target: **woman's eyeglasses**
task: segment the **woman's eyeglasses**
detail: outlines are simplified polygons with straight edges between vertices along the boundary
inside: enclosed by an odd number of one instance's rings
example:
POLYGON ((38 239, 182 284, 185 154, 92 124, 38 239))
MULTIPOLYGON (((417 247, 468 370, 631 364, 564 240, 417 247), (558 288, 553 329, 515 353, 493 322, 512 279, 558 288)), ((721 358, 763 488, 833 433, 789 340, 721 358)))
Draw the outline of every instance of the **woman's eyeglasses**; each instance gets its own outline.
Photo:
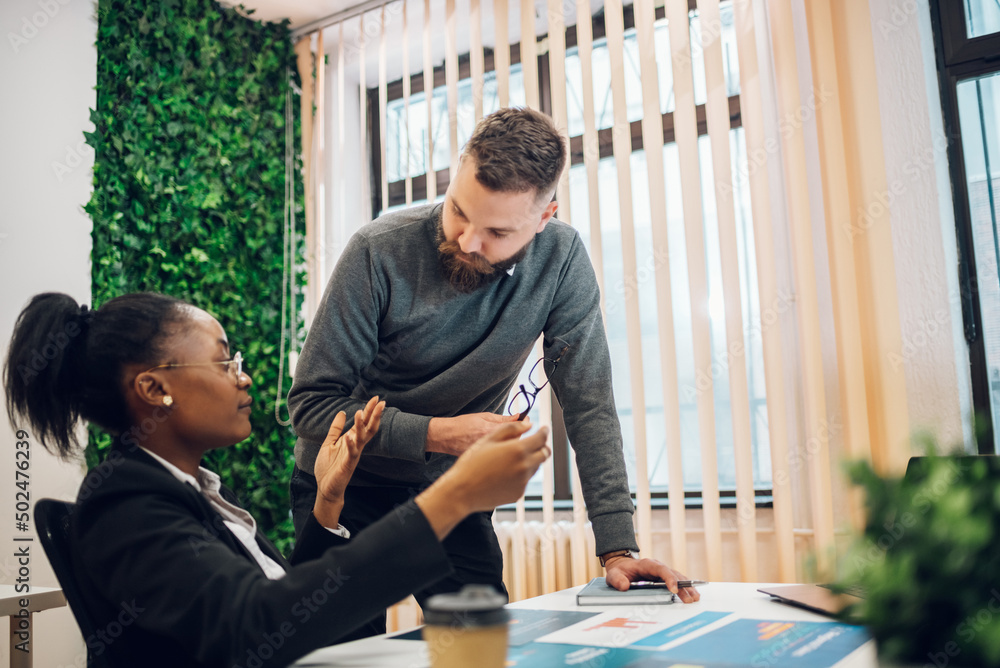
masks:
POLYGON ((224 365, 228 373, 234 380, 238 387, 243 374, 243 358, 242 353, 238 351, 230 360, 218 362, 195 363, 183 364, 167 364, 159 365, 147 370, 146 372, 161 368, 194 367, 197 366, 224 365))
POLYGON ((541 364, 546 361, 552 362, 552 373, 554 373, 559 363, 568 349, 566 345, 556 359, 540 358, 532 367, 528 375, 528 379, 531 389, 526 388, 524 384, 519 385, 519 390, 512 399, 508 407, 508 413, 512 415, 518 414, 518 421, 524 420, 533 407, 538 393, 549 383, 547 375, 542 382, 540 375, 545 371, 541 364))

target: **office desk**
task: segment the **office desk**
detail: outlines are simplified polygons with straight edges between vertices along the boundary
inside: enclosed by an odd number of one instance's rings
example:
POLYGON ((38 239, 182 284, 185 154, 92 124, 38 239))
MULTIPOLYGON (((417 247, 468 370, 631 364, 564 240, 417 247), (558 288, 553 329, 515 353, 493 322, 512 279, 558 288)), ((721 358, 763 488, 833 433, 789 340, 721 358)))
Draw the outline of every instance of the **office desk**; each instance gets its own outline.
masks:
MULTIPOLYGON (((644 618, 683 621, 703 612, 735 613, 740 619, 777 620, 792 622, 808 621, 831 622, 829 618, 773 601, 766 595, 755 591, 764 584, 733 583, 714 583, 700 588, 701 601, 690 605, 643 606, 640 611, 644 618)), ((410 668, 421 668, 429 665, 424 643, 379 636, 315 651, 294 664, 295 668, 348 667, 381 667, 404 666, 410 668)), ((575 594, 578 587, 511 604, 510 608, 599 612, 614 612, 626 616, 635 609, 625 606, 592 606, 580 607, 575 604, 575 594)), ((836 664, 837 668, 873 668, 878 665, 873 641, 870 641, 836 664)), ((609 668, 614 668, 614 663, 609 662, 601 664, 609 668)), ((746 665, 752 665, 751 657, 747 657, 746 665)))
POLYGON ((19 634, 26 631, 30 640, 29 649, 36 647, 37 641, 32 630, 32 621, 33 613, 66 605, 66 601, 61 589, 32 586, 30 593, 16 593, 14 585, 0 585, 0 616, 10 616, 10 668, 32 668, 32 652, 23 652, 15 649, 15 645, 22 642, 19 634), (27 599, 28 603, 27 607, 28 613, 25 626, 19 623, 23 621, 17 617, 21 609, 20 599, 27 599))

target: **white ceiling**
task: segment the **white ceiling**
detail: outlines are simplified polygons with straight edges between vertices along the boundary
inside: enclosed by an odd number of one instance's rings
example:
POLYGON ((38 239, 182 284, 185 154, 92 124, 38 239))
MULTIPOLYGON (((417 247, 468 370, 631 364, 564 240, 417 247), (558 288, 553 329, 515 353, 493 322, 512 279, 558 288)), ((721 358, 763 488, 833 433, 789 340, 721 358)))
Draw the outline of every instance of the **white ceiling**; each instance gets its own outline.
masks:
MULTIPOLYGON (((247 9, 254 9, 253 17, 260 20, 277 22, 288 17, 293 30, 312 22, 365 4, 367 0, 239 0, 220 0, 221 4, 229 6, 242 3, 247 9)), ((509 7, 511 18, 510 30, 512 37, 516 37, 520 31, 517 19, 520 3, 516 0, 510 0, 509 7)), ((574 25, 576 16, 576 2, 564 0, 560 3, 567 25, 574 25)), ((546 0, 533 0, 537 23, 544 25, 548 10, 546 0)), ((487 0, 483 4, 484 39, 489 31, 484 29, 492 25, 492 2, 487 0)), ((423 3, 418 0, 408 0, 411 4, 410 12, 418 13, 422 12, 423 3)), ((590 0, 592 14, 603 6, 603 0, 590 0)), ((389 1, 389 10, 399 14, 399 8, 394 6, 402 3, 389 1)), ((457 2, 459 12, 468 11, 465 2, 457 2)), ((440 5, 443 12, 443 2, 439 0, 432 0, 432 6, 440 5)), ((379 10, 374 10, 369 14, 376 14, 379 10)))
MULTIPOLYGON (((365 13, 364 30, 356 17, 324 30, 324 47, 327 54, 335 54, 342 34, 345 45, 345 56, 349 69, 353 69, 362 53, 366 64, 367 85, 377 85, 379 78, 379 54, 383 19, 382 8, 376 8, 365 13)), ((369 3, 365 0, 240 0, 247 9, 254 9, 253 19, 276 21, 289 18, 293 30, 338 13, 369 3)), ((384 16, 387 79, 391 82, 401 76, 403 60, 402 0, 390 1, 385 5, 384 16)), ((424 0, 406 0, 410 71, 414 71, 421 66, 424 35, 424 0)), ((429 34, 434 64, 442 62, 445 55, 445 0, 430 0, 431 24, 429 34)), ((492 48, 495 43, 493 1, 483 0, 481 4, 481 41, 484 47, 492 48)), ((520 42, 520 13, 522 5, 519 0, 508 0, 508 43, 520 42)), ((548 32, 548 6, 553 0, 532 0, 535 17, 535 34, 540 37, 548 32)), ((567 26, 576 25, 576 1, 560 0, 558 4, 564 15, 563 20, 567 26)), ((470 51, 470 32, 466 29, 458 29, 456 49, 459 54, 470 51)), ((459 0, 456 4, 456 19, 459 26, 468 26, 469 3, 459 0)), ((604 0, 589 0, 592 15, 604 7, 604 0)), ((235 4, 234 0, 219 0, 224 5, 235 4)))
MULTIPOLYGON (((346 10, 364 3, 360 0, 242 0, 242 4, 248 9, 254 9, 253 18, 266 21, 277 22, 286 18, 290 19, 292 29, 298 28, 311 22, 346 10)), ((228 0, 222 0, 221 4, 230 6, 241 3, 228 0)))

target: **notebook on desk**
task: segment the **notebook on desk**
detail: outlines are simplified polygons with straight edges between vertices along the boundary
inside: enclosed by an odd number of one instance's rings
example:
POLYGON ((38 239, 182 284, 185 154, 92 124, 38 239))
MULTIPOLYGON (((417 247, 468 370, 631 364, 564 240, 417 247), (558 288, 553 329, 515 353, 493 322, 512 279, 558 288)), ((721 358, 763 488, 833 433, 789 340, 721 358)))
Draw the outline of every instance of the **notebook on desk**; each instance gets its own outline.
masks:
POLYGON ((632 589, 621 591, 606 584, 605 577, 596 577, 577 593, 577 604, 581 606, 594 605, 626 605, 659 604, 670 604, 676 601, 676 596, 665 588, 632 589))
MULTIPOLYGON (((865 597, 863 589, 856 587, 849 588, 846 593, 838 594, 833 592, 829 584, 804 584, 800 585, 783 585, 761 588, 757 591, 770 595, 775 600, 822 614, 835 616, 848 605, 858 602, 865 597)), ((956 474, 960 476, 967 471, 969 466, 976 461, 987 461, 991 472, 1000 482, 1000 457, 985 455, 949 456, 956 466, 956 474)), ((917 481, 926 475, 926 461, 931 458, 917 456, 909 459, 904 478, 911 481, 917 481)))

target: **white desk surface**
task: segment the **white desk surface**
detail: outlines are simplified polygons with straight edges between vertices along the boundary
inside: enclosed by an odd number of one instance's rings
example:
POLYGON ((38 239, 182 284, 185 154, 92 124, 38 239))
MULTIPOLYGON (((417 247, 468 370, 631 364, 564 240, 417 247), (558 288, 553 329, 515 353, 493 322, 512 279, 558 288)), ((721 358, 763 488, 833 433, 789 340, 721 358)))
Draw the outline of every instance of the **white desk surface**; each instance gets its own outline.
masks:
MULTIPOLYGON (((750 583, 713 583, 700 588, 701 600, 696 604, 658 606, 655 614, 660 618, 676 617, 679 622, 704 611, 733 612, 743 618, 791 621, 832 621, 830 618, 774 601, 756 589, 769 585, 750 583)), ((297 668, 316 667, 382 667, 404 666, 410 668, 423 668, 429 666, 425 645, 414 641, 394 640, 382 635, 315 651, 292 665, 297 668)), ((622 611, 630 609, 624 606, 576 606, 574 593, 580 588, 573 588, 512 604, 508 607, 550 610, 622 611)), ((878 665, 873 641, 869 642, 837 664, 837 668, 873 668, 878 665)), ((650 606, 645 606, 642 613, 648 615, 650 606)))
POLYGON ((17 593, 14 585, 0 585, 0 616, 16 615, 20 609, 20 599, 28 599, 28 609, 31 613, 48 609, 65 606, 66 600, 60 588, 53 588, 30 586, 30 593, 17 593))

